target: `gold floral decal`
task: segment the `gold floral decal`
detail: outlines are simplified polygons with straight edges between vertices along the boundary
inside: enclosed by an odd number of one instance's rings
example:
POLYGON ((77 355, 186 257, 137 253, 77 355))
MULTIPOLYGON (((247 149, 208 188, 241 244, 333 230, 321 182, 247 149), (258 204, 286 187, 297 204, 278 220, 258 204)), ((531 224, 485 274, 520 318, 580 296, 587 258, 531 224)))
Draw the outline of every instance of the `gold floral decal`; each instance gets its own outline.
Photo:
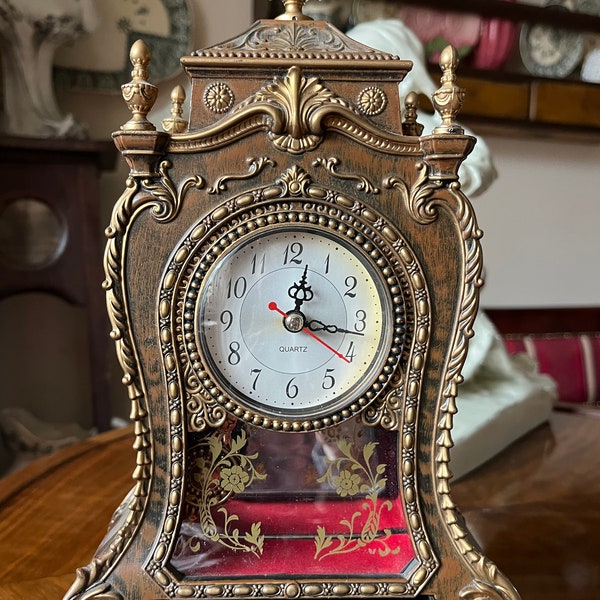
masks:
POLYGON ((385 510, 391 510, 393 505, 389 499, 378 503, 378 496, 385 488, 387 479, 382 476, 386 468, 385 464, 378 464, 373 471, 370 462, 378 443, 372 442, 365 444, 362 453, 362 460, 353 456, 351 443, 342 437, 336 444, 341 454, 338 458, 327 460, 328 468, 325 474, 317 480, 321 483, 327 483, 332 486, 340 497, 351 497, 363 495, 365 500, 358 511, 354 512, 350 518, 341 520, 339 524, 348 530, 347 534, 327 535, 324 527, 319 525, 315 539, 316 550, 314 557, 320 560, 328 556, 349 553, 377 542, 378 548, 370 548, 369 552, 385 556, 398 553, 400 549, 391 549, 386 540, 392 535, 389 529, 380 530, 381 513, 385 510), (355 530, 357 520, 362 517, 367 517, 360 531, 355 530))
MULTIPOLYGON (((257 470, 253 463, 259 453, 248 455, 243 453, 247 440, 246 434, 243 430, 238 436, 232 439, 229 447, 225 446, 217 432, 207 439, 208 451, 205 456, 196 459, 196 471, 193 476, 200 489, 200 493, 197 504, 200 511, 200 521, 204 535, 209 539, 234 551, 249 552, 259 556, 263 553, 264 537, 261 532, 261 522, 253 522, 249 531, 244 533, 234 526, 239 517, 234 514, 230 514, 224 506, 218 506, 232 495, 241 493, 256 480, 263 480, 267 475, 257 470), (221 526, 216 523, 216 515, 220 515, 221 526)), ((200 544, 191 544, 190 549, 196 553, 200 548, 200 544)))

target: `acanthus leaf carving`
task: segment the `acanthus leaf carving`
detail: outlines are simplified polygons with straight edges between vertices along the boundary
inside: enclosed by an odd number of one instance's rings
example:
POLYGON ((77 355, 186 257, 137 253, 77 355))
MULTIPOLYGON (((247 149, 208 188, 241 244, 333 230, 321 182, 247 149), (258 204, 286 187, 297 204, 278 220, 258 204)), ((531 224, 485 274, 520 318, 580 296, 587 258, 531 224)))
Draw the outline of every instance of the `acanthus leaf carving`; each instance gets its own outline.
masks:
POLYGON ((397 189, 401 194, 404 202, 410 214, 418 223, 425 224, 433 223, 437 217, 437 213, 436 200, 433 193, 443 187, 440 181, 429 179, 429 168, 426 162, 419 162, 416 166, 418 173, 417 179, 410 190, 403 179, 398 177, 388 177, 383 180, 383 187, 388 189, 393 188, 397 189))
POLYGON ((305 77, 301 68, 296 65, 289 69, 285 78, 275 77, 273 82, 259 91, 236 108, 235 112, 241 111, 252 105, 259 103, 277 107, 280 118, 274 118, 269 135, 273 143, 278 149, 295 154, 300 154, 313 149, 320 144, 323 136, 321 122, 325 115, 319 108, 329 105, 336 105, 354 113, 356 112, 349 102, 341 98, 322 84, 318 77, 305 77))
POLYGON ((172 165, 171 161, 165 160, 160 163, 159 169, 160 177, 157 182, 153 179, 146 179, 142 182, 145 189, 150 192, 151 198, 143 197, 140 202, 140 205, 144 205, 149 204, 153 205, 152 212, 155 219, 160 222, 165 223, 170 221, 176 217, 178 213, 185 195, 191 187, 202 189, 205 184, 204 179, 197 175, 190 176, 183 181, 178 188, 171 179, 168 172, 172 165))

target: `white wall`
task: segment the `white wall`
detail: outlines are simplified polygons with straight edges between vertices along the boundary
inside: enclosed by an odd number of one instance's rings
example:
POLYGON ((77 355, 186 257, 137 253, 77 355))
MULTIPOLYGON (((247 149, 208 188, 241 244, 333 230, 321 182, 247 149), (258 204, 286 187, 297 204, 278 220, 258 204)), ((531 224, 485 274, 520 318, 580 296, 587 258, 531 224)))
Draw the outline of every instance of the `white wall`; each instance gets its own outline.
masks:
POLYGON ((483 244, 487 281, 482 294, 482 304, 487 307, 600 305, 600 269, 598 265, 600 254, 600 195, 597 181, 600 164, 600 144, 564 142, 557 139, 532 139, 526 136, 485 136, 498 171, 498 178, 488 191, 473 201, 484 233, 483 244))

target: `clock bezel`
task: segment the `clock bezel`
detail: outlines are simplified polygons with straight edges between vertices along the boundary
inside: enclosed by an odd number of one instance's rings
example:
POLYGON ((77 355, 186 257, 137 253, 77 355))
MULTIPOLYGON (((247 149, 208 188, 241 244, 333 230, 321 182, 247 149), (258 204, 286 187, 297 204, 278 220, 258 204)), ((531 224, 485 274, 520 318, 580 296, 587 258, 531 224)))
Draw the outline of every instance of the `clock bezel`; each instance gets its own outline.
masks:
MULTIPOLYGON (((188 264, 194 263, 184 295, 183 329, 192 340, 188 339, 186 345, 192 370, 202 390, 204 396, 215 402, 228 414, 262 428, 278 431, 292 432, 313 431, 333 426, 349 419, 361 412, 384 394, 397 373, 398 366, 410 343, 406 325, 407 300, 402 285, 405 275, 399 267, 399 262, 390 258, 396 254, 392 246, 369 221, 362 219, 349 208, 339 204, 333 211, 330 202, 314 199, 309 203, 288 195, 262 208, 254 206, 238 214, 228 226, 220 223, 205 235, 188 264), (196 312, 203 290, 204 282, 223 256, 244 244, 257 235, 264 235, 271 230, 296 227, 318 231, 330 237, 339 238, 362 255, 379 279, 387 298, 389 310, 388 323, 394 329, 385 350, 385 358, 372 375, 370 384, 358 395, 328 404, 317 412, 297 410, 278 416, 243 398, 233 396, 212 369, 202 349, 196 324, 196 312)), ((372 215, 371 220, 390 232, 391 226, 382 215, 372 215)))
MULTIPOLYGON (((294 222, 285 224, 280 223, 252 231, 226 248, 218 262, 212 265, 203 278, 195 309, 196 317, 196 342, 204 359, 206 369, 219 384, 222 391, 227 394, 235 408, 228 406, 229 402, 224 406, 228 411, 234 413, 238 406, 264 419, 302 421, 303 424, 314 419, 322 419, 339 413, 356 401, 361 408, 371 403, 383 387, 375 381, 381 377, 382 371, 386 372, 386 381, 393 372, 398 358, 391 351, 395 331, 389 329, 394 318, 390 289, 381 270, 360 246, 350 242, 337 233, 318 225, 294 222), (382 311, 382 321, 374 356, 365 367, 360 368, 361 373, 358 379, 335 398, 322 401, 319 406, 307 406, 303 408, 276 408, 263 401, 249 397, 240 390, 217 365, 210 352, 201 325, 203 307, 205 303, 206 291, 213 278, 219 276, 216 272, 227 259, 262 237, 280 233, 289 233, 290 239, 296 232, 301 234, 307 233, 326 238, 344 247, 347 251, 356 255, 358 260, 369 274, 377 291, 382 311)), ((359 411, 353 410, 353 414, 359 411)))

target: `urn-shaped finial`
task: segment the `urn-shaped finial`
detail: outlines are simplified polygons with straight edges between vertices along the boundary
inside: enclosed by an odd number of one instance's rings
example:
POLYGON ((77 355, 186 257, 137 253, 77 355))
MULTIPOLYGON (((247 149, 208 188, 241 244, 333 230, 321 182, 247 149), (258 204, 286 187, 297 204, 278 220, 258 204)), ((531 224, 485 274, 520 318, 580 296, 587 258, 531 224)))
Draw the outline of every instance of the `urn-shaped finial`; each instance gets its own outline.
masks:
POLYGON ((402 129, 404 135, 420 136, 423 132, 424 126, 418 122, 418 112, 419 104, 417 92, 412 91, 407 94, 405 101, 405 114, 402 129))
POLYGON ((173 89, 170 96, 171 102, 171 117, 162 120, 162 125, 165 131, 172 134, 175 133, 182 133, 187 129, 188 121, 182 118, 183 111, 182 106, 186 96, 184 88, 180 85, 176 85, 173 89))
POLYGON ((304 15, 302 10, 306 0, 283 0, 285 10, 284 14, 277 17, 278 20, 312 20, 310 16, 304 15))
POLYGON ((461 134, 465 132, 456 122, 456 117, 462 106, 465 94, 465 89, 459 87, 456 83, 456 77, 455 73, 459 60, 457 51, 453 46, 449 45, 442 52, 440 56, 439 64, 442 71, 441 86, 432 96, 432 102, 442 119, 442 124, 434 129, 435 134, 461 134))
POLYGON ((147 81, 149 74, 148 67, 151 56, 148 46, 141 40, 137 40, 132 46, 130 52, 130 59, 133 66, 131 81, 121 86, 123 97, 132 113, 132 118, 120 128, 124 130, 135 130, 144 131, 155 130, 154 125, 145 118, 157 99, 158 88, 147 81))

